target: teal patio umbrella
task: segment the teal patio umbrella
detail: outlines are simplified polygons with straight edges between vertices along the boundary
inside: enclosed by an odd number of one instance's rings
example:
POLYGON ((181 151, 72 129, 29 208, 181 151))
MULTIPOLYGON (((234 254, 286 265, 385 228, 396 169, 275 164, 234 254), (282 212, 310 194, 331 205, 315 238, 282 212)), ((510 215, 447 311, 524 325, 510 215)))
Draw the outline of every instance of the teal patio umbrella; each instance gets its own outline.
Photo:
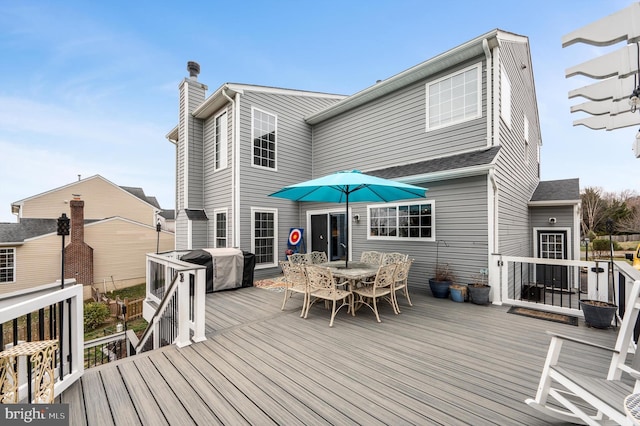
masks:
MULTIPOLYGON (((269 195, 276 197, 297 201, 337 203, 346 203, 345 232, 347 245, 349 240, 349 217, 348 212, 349 202, 388 202, 405 199, 424 198, 427 189, 422 187, 402 183, 365 174, 357 170, 338 172, 319 178, 287 186, 269 195)), ((348 267, 349 251, 346 246, 345 267, 348 267)))

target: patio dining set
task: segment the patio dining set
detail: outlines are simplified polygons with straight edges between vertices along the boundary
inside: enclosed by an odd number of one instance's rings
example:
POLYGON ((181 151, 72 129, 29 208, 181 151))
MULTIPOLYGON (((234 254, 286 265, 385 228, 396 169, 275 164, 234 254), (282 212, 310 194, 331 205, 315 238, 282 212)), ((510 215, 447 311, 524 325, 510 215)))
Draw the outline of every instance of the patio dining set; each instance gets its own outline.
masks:
POLYGON ((284 275, 285 291, 281 309, 284 310, 287 301, 295 294, 303 294, 303 302, 300 317, 307 318, 310 308, 318 301, 325 301, 325 307, 332 309, 329 327, 333 326, 334 319, 338 311, 345 306, 353 316, 363 306, 368 306, 374 313, 377 321, 381 322, 378 307, 379 300, 388 302, 396 315, 400 313, 396 292, 400 291, 411 306, 407 282, 409 271, 413 262, 407 255, 398 252, 386 253, 375 251, 364 251, 359 262, 351 262, 347 268, 344 262, 329 262, 325 252, 297 253, 288 256, 288 261, 279 261, 284 275))

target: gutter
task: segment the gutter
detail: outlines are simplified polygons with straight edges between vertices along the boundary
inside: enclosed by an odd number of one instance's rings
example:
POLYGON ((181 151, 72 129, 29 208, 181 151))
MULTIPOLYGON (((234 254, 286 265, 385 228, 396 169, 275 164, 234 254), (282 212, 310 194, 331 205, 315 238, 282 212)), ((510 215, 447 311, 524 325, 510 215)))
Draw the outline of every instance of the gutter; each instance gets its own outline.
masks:
POLYGON ((447 180, 447 179, 460 178, 485 174, 493 170, 495 166, 491 163, 452 170, 447 170, 410 176, 405 178, 393 179, 399 182, 411 184, 418 183, 422 183, 430 181, 447 180))

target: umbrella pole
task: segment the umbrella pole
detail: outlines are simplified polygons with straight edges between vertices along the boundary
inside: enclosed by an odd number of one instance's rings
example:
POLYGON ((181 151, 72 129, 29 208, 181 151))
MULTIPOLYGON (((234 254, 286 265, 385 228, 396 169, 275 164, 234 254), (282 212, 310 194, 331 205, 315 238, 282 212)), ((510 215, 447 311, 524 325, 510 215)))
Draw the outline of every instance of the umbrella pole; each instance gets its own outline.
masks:
POLYGON ((345 226, 345 247, 346 245, 345 252, 346 250, 345 257, 345 268, 348 268, 349 252, 349 194, 347 191, 346 196, 346 203, 345 226))

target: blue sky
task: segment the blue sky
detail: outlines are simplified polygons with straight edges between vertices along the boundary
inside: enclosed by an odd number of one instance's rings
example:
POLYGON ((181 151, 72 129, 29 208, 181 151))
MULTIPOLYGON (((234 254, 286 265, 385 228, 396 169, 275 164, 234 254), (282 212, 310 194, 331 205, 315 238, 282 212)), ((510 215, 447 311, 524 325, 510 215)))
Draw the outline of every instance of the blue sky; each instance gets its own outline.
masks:
POLYGON ((111 2, 0 0, 0 221, 15 222, 10 210, 11 203, 98 173, 117 185, 142 187, 148 195, 156 196, 163 208, 174 208, 175 148, 164 136, 177 124, 178 84, 187 74, 187 60, 201 63, 200 81, 208 85, 210 93, 226 81, 350 95, 495 28, 529 36, 543 140, 541 173, 544 180, 580 177, 581 188, 597 185, 607 191, 640 190, 640 159, 635 158, 630 148, 638 129, 629 128, 606 132, 571 125, 579 116, 568 111, 578 100, 568 100, 567 91, 591 83, 585 79, 563 77, 566 68, 602 54, 608 50, 581 44, 562 49, 561 36, 630 5, 631 1, 601 0, 518 2, 498 0, 489 3, 473 1, 439 2, 423 0, 366 1, 200 1, 184 2, 115 0, 111 2))

